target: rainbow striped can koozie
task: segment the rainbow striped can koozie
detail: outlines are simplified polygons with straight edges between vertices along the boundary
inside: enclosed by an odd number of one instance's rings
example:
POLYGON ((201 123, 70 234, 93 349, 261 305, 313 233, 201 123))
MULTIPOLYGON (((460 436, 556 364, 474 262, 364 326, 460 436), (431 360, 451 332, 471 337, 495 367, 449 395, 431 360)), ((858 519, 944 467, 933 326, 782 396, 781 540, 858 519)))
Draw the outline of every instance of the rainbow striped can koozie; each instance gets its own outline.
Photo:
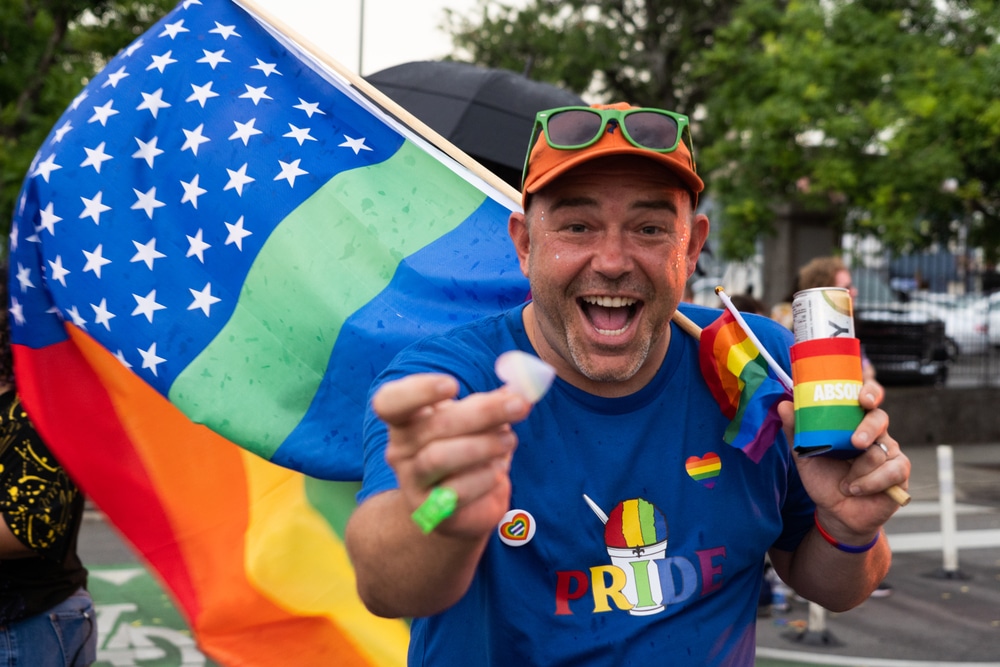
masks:
POLYGON ((851 436, 863 417, 864 412, 858 400, 863 382, 859 339, 851 337, 821 338, 795 343, 791 349, 795 425, 794 450, 801 456, 825 455, 840 458, 854 458, 860 453, 850 442, 851 436))

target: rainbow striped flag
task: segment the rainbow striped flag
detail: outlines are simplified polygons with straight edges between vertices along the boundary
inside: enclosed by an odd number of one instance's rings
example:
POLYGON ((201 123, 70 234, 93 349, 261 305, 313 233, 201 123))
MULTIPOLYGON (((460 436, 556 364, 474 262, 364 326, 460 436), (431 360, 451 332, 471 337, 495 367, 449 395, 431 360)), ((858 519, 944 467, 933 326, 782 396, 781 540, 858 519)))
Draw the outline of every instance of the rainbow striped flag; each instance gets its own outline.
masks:
POLYGON ((699 348, 699 360, 703 376, 724 415, 731 421, 724 435, 725 442, 743 451, 755 462, 759 462, 774 440, 781 427, 781 420, 777 413, 777 403, 790 398, 790 393, 775 374, 729 310, 724 310, 720 317, 702 330, 699 348))
POLYGON ((795 430, 795 451, 806 456, 820 454, 853 459, 859 452, 851 443, 851 436, 865 414, 858 401, 863 379, 860 350, 860 341, 856 338, 837 337, 815 339, 797 343, 791 347, 792 373, 794 384, 795 430))
POLYGON ((228 0, 186 0, 109 63, 74 100, 40 149, 24 182, 10 235, 10 316, 19 387, 31 418, 71 473, 164 582, 206 653, 226 665, 402 665, 408 633, 404 623, 375 620, 360 607, 341 540, 344 520, 354 504, 352 484, 362 473, 361 426, 370 381, 410 341, 521 303, 529 291, 506 232, 507 216, 516 206, 358 93, 347 81, 265 22, 228 0))

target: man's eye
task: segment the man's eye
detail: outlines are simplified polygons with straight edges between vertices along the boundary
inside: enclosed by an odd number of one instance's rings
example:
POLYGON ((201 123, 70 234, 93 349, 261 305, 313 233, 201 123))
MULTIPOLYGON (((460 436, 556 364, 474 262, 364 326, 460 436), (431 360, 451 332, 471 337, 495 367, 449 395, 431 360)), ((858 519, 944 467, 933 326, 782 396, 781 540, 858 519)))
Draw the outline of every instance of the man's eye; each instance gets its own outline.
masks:
POLYGON ((582 233, 587 231, 587 227, 582 224, 571 224, 566 227, 567 231, 574 233, 582 233))
POLYGON ((661 228, 656 226, 646 226, 641 228, 640 232, 644 235, 656 235, 661 233, 661 228))

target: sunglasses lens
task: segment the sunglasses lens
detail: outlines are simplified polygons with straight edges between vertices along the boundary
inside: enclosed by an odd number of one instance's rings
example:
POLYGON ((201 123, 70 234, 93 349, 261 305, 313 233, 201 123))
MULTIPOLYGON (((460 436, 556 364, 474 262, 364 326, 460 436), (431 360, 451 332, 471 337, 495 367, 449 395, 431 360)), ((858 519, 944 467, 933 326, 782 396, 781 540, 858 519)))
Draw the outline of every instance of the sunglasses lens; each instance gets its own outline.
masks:
POLYGON ((549 117, 547 123, 547 140, 551 146, 574 147, 588 143, 596 137, 602 126, 602 119, 599 113, 580 109, 559 112, 549 117))
POLYGON ((628 134, 636 143, 646 148, 657 150, 665 150, 675 147, 678 142, 678 125, 676 120, 669 116, 651 112, 639 111, 626 115, 624 123, 628 134))

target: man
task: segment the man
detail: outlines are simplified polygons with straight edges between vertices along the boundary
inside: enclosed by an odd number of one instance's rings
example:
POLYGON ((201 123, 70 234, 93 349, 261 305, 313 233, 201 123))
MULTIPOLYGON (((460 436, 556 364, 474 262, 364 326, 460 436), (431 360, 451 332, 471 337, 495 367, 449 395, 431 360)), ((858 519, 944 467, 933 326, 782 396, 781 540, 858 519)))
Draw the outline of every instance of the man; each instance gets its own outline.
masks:
MULTIPOLYGON (((861 403, 869 411, 853 437, 860 456, 852 463, 824 458, 794 461, 783 434, 757 463, 722 441, 726 422, 699 372, 696 340, 670 323, 708 233, 709 220, 693 211, 703 186, 682 136, 688 119, 678 114, 619 105, 540 112, 525 169, 522 213, 511 214, 508 229, 531 287, 532 301, 516 309, 420 342, 400 354, 376 383, 366 424, 366 477, 346 537, 363 601, 378 615, 414 617, 410 650, 411 665, 523 665, 754 664, 756 607, 766 552, 778 573, 800 593, 838 611, 862 602, 888 569, 891 553, 879 530, 897 507, 882 491, 907 480, 910 463, 890 436, 878 385, 864 386, 861 403), (509 348, 534 353, 556 369, 553 389, 533 407, 493 376, 494 359, 509 348), (459 498, 453 514, 425 535, 410 518, 435 486, 453 489, 459 498)), ((755 318, 763 342, 787 364, 788 332, 762 318, 755 318)), ((684 304, 684 313, 704 327, 719 311, 684 304)), ((792 405, 780 407, 786 435, 793 427, 792 405)))

